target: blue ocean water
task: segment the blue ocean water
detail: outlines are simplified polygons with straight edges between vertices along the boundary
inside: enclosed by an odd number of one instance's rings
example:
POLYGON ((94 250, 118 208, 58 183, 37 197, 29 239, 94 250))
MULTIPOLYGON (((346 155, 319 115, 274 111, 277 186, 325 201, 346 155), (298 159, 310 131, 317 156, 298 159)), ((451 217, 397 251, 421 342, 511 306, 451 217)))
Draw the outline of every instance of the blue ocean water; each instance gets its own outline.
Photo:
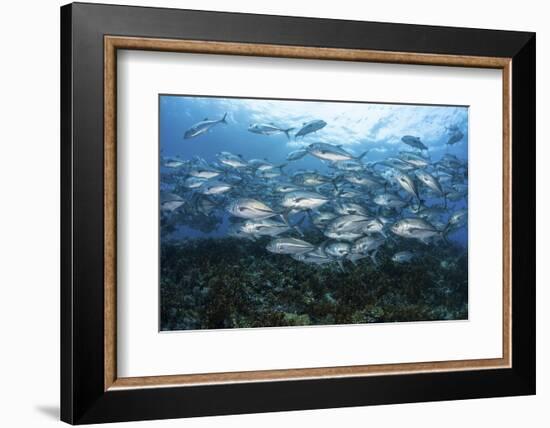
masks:
POLYGON ((160 329, 168 331, 198 329, 240 328, 468 319, 468 107, 447 106, 159 95, 160 200, 160 329))
MULTIPOLYGON (((245 159, 262 159, 276 165, 285 164, 284 174, 290 178, 296 171, 309 170, 325 174, 331 173, 330 163, 309 155, 292 162, 286 160, 288 153, 319 142, 340 146, 351 154, 357 155, 369 151, 361 161, 368 166, 389 158, 399 157, 401 151, 417 151, 403 142, 402 137, 408 135, 419 137, 429 150, 420 153, 429 155, 430 162, 435 163, 448 154, 468 162, 468 108, 463 106, 445 106, 316 101, 159 95, 160 140, 161 157, 193 161, 200 158, 214 167, 219 166, 218 153, 229 152, 245 159), (226 114, 226 124, 220 122, 204 133, 194 138, 183 138, 187 131, 202 120, 220 120, 226 114), (273 124, 281 129, 294 128, 289 139, 283 132, 270 135, 265 135, 249 132, 249 125, 258 124, 273 124), (293 136, 304 123, 318 119, 326 121, 325 127, 302 138, 293 136), (446 144, 457 129, 464 135, 460 141, 451 145, 446 144)), ((226 214, 214 230, 201 231, 188 224, 180 224, 172 236, 181 239, 226 236, 229 223, 226 214)), ((466 247, 468 238, 467 221, 463 226, 449 234, 449 239, 466 247)), ((462 199, 446 201, 449 215, 459 210, 467 209, 467 192, 462 199)), ((174 189, 174 184, 162 180, 163 173, 169 175, 174 172, 161 166, 161 190, 170 191, 174 189)), ((442 205, 442 200, 426 195, 423 201, 425 205, 442 205)), ((422 194, 424 186, 417 184, 422 194)), ((399 191, 405 198, 407 193, 399 191)), ((467 177, 463 182, 467 187, 467 177)))

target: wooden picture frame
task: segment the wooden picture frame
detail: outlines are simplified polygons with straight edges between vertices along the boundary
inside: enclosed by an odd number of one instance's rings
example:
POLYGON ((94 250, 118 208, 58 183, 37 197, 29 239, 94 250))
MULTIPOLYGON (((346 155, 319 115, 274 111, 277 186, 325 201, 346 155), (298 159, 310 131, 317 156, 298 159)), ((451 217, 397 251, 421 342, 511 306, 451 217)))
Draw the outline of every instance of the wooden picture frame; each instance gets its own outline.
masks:
POLYGON ((529 394, 535 393, 535 228, 534 223, 535 141, 535 35, 528 33, 239 14, 84 4, 76 3, 61 8, 62 99, 62 207, 61 384, 62 420, 73 424, 287 410, 529 394), (116 53, 118 49, 374 62, 502 69, 503 93, 503 293, 503 358, 396 364, 123 378, 116 375, 116 53))

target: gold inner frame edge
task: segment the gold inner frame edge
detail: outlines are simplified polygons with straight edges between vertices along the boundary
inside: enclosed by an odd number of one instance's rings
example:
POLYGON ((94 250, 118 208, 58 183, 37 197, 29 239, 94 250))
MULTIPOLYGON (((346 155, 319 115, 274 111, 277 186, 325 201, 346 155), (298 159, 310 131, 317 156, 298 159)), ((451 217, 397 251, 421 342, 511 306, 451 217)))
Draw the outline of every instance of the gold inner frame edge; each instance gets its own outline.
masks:
POLYGON ((131 37, 105 36, 104 41, 104 390, 223 384, 234 383, 370 376, 434 372, 507 368, 511 367, 511 330, 512 326, 511 311, 511 190, 512 180, 511 157, 511 58, 415 53, 261 44, 131 37), (502 325, 503 341, 502 358, 411 363, 366 365, 253 371, 117 378, 116 355, 117 327, 116 320, 116 239, 117 234, 116 203, 117 176, 116 163, 116 123, 117 49, 212 54, 367 62, 485 68, 501 69, 503 85, 503 243, 503 321, 502 325))

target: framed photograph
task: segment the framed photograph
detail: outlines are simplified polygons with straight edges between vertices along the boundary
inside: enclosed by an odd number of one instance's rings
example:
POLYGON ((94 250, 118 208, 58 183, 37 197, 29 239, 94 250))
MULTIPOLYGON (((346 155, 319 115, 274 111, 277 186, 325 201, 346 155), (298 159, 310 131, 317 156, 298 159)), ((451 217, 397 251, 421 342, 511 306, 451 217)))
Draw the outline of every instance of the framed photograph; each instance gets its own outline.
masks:
POLYGON ((62 138, 61 420, 76 424, 535 394, 535 35, 531 33, 75 3, 61 8, 62 138))

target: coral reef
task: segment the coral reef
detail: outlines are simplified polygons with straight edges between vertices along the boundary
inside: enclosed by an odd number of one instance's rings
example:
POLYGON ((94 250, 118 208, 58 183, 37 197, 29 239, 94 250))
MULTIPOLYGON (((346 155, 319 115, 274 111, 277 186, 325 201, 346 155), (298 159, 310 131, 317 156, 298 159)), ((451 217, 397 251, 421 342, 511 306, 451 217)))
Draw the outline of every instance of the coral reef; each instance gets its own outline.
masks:
POLYGON ((347 262, 343 272, 336 263, 324 265, 307 265, 286 257, 267 252, 264 247, 270 239, 251 241, 226 237, 214 239, 199 239, 175 242, 163 240, 161 248, 161 330, 213 329, 370 323, 466 319, 468 315, 468 270, 467 251, 461 246, 445 242, 429 247, 415 241, 399 242, 399 248, 411 250, 416 256, 410 263, 396 263, 391 260, 392 252, 391 246, 380 250, 375 261, 364 259, 354 264, 347 262))

